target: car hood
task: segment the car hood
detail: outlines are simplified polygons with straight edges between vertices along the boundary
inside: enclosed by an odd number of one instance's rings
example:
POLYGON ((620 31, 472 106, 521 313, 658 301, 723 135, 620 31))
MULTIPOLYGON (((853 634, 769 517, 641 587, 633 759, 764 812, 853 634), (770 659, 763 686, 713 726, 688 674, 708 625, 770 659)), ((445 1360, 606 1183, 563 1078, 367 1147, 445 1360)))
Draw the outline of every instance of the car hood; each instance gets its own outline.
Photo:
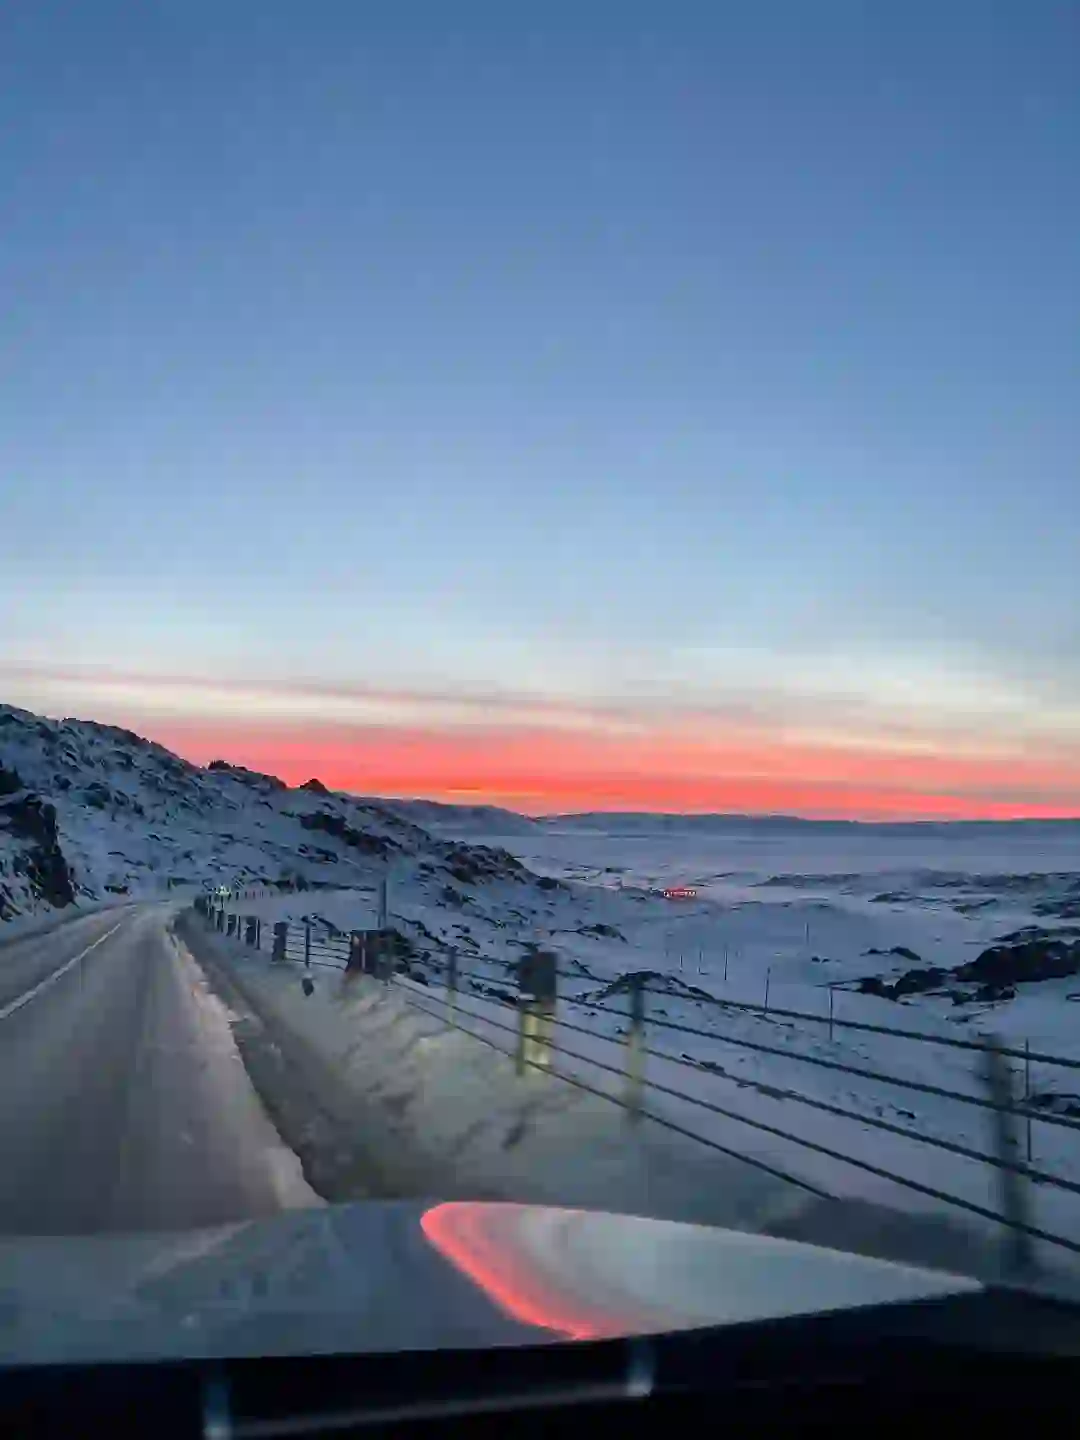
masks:
POLYGON ((441 1348, 471 1348, 633 1336, 968 1294, 982 1288, 974 1280, 743 1233, 604 1213, 498 1203, 370 1202, 291 1212, 269 1219, 180 1234, 0 1239, 0 1363, 12 1364, 378 1352, 441 1348))

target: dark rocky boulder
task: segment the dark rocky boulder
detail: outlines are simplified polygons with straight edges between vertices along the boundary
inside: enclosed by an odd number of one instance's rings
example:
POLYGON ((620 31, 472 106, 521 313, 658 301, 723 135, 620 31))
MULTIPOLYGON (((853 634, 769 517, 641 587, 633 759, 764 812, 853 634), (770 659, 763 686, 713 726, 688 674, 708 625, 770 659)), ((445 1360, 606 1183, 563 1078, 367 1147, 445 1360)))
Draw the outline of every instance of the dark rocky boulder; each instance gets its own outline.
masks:
POLYGON ((1017 992, 1013 985, 997 985, 989 983, 985 983, 976 990, 974 997, 976 1001, 993 1003, 1014 998, 1017 992))
POLYGON ((856 988, 861 993, 897 1000, 904 996, 941 990, 950 975, 943 967, 927 966, 907 971, 894 981, 890 982, 876 976, 865 977, 859 981, 856 988))
POLYGON ((891 986, 880 977, 876 976, 868 976, 860 979, 855 986, 858 993, 874 995, 883 998, 893 998, 891 986))
POLYGON ((894 946, 886 950, 876 947, 872 947, 863 953, 874 956, 893 955, 921 964, 923 958, 912 950, 904 946, 894 946))
POLYGON ((15 838, 28 842, 21 854, 17 854, 12 863, 12 872, 25 876, 34 892, 52 906, 59 908, 75 903, 75 889, 72 875, 59 843, 55 807, 33 794, 0 804, 0 827, 6 828, 15 838))
POLYGON ((578 933, 585 935, 591 935, 601 938, 617 940, 627 943, 626 938, 615 926, 601 922, 590 924, 578 927, 578 933))
POLYGON ((974 960, 958 968, 954 973, 956 979, 996 985, 1003 985, 1063 978, 1080 973, 1080 941, 1070 942, 1064 939, 1048 938, 1021 942, 1016 944, 997 944, 986 949, 974 960))
POLYGON ((877 976, 864 977, 855 985, 858 992, 895 1000, 907 995, 940 991, 951 984, 949 992, 958 1004, 973 1000, 994 1002, 1015 997, 1015 985, 1069 977, 1080 973, 1080 939, 1072 940, 1030 927, 988 948, 972 961, 950 970, 934 966, 908 970, 892 982, 877 976), (958 983, 978 988, 971 990, 955 988, 958 983))

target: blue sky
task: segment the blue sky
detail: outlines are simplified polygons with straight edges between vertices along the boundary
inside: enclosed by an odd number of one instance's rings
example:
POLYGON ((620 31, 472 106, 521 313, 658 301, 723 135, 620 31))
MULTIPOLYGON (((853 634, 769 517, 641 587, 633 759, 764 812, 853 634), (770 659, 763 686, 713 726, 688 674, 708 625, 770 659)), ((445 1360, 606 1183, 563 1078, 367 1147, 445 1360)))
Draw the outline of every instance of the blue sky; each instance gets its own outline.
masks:
POLYGON ((900 744, 1058 759, 1064 796, 1080 770, 1080 6, 1065 3, 584 3, 110 3, 76 6, 39 0, 0 19, 0 183, 6 198, 0 242, 0 689, 18 704, 254 723, 295 718, 304 685, 414 699, 428 726, 453 725, 449 702, 540 701, 643 722, 760 727, 762 743, 900 744))

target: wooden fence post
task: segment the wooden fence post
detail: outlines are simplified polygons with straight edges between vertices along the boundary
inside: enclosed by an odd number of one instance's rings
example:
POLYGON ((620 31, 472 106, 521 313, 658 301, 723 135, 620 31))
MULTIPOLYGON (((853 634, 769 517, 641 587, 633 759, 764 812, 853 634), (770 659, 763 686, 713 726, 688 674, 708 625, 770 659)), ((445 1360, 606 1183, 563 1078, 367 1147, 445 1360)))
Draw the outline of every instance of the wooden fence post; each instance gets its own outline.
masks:
POLYGON ((1019 1145, 1017 1139, 1013 1074, 995 1036, 985 1036, 984 1076, 988 1097, 994 1108, 991 1112, 995 1166, 999 1189, 1000 1213, 1005 1230, 1001 1248, 1001 1277, 1004 1282, 1021 1283, 1031 1278, 1035 1268, 1031 1240, 1021 1227, 1030 1222, 1029 1209, 1024 1177, 1013 1168, 1019 1163, 1019 1145))
POLYGON ((523 1076, 527 1067, 549 1068, 551 1061, 551 1034, 556 1010, 557 990, 557 957, 553 951, 537 948, 522 956, 517 965, 519 990, 518 1001, 519 1019, 516 1063, 517 1073, 523 1076))

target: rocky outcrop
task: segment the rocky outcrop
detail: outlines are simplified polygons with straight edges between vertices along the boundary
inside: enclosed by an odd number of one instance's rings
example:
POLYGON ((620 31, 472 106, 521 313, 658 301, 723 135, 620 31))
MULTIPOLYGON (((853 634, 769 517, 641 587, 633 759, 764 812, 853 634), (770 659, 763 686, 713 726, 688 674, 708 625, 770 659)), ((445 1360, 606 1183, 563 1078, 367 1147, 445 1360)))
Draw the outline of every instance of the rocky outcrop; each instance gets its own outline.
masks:
POLYGON ((518 881, 526 877, 525 867, 510 853, 498 847, 449 845, 444 853, 444 862, 451 876, 460 884, 474 885, 499 880, 518 881))
POLYGON ((921 958, 918 954, 907 947, 901 945, 891 947, 887 949, 881 949, 874 946, 863 952, 869 956, 895 955, 911 961, 921 963, 921 958))
POLYGON ((0 803, 0 829, 4 829, 16 840, 25 842, 15 853, 10 863, 11 874, 26 878, 33 896, 54 907, 64 907, 75 902, 75 889, 72 874, 59 843, 55 807, 35 795, 29 794, 0 803))
POLYGON ((396 843, 388 838, 359 830, 347 823, 342 816, 329 811, 319 811, 298 817, 300 825, 306 830, 323 832, 337 839, 346 846, 367 855, 386 856, 400 849, 396 843))
MULTIPOLYGON (((1012 998, 1017 985, 1070 977, 1080 973, 1080 940, 1030 927, 990 946, 972 961, 951 969, 935 966, 912 968, 890 982, 878 976, 863 977, 854 987, 860 992, 894 1000, 910 995, 948 991, 957 1003, 973 1000, 989 1002, 1012 998)), ((900 946, 889 953, 901 953, 900 946)))
POLYGON ((999 985, 1008 985, 1068 977, 1080 973, 1080 941, 1069 941, 1053 937, 1010 944, 997 944, 982 952, 977 958, 953 972, 957 979, 999 985))

